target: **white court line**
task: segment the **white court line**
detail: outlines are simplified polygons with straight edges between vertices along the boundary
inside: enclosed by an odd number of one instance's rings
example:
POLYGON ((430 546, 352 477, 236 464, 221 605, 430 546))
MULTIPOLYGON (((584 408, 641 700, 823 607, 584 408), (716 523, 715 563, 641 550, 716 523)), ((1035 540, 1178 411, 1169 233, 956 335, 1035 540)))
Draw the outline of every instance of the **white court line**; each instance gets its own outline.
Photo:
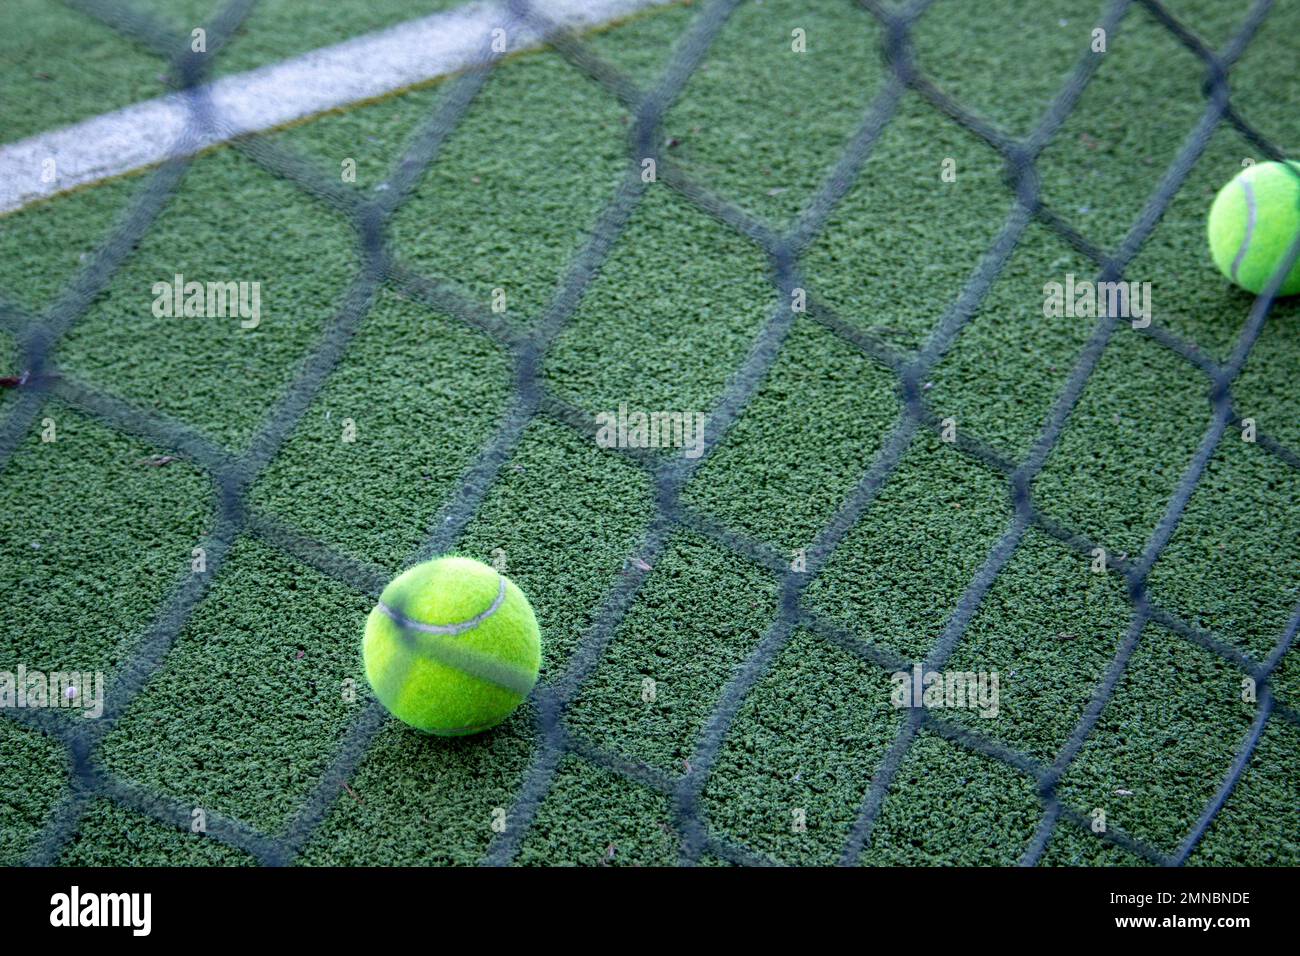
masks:
MULTIPOLYGON (((504 4, 480 0, 456 9, 407 22, 247 72, 220 78, 204 86, 213 108, 213 130, 187 129, 191 119, 185 93, 172 93, 0 147, 0 213, 9 212, 40 199, 89 183, 161 163, 172 155, 190 155, 234 137, 262 131, 343 106, 388 94, 471 66, 482 53, 493 29, 507 25, 508 17, 504 4), (44 182, 47 160, 54 159, 54 181, 44 182)), ((570 28, 593 27, 649 6, 661 5, 675 0, 533 0, 532 8, 544 18, 570 28)), ((539 31, 519 25, 507 34, 508 53, 536 46, 544 40, 539 31)))

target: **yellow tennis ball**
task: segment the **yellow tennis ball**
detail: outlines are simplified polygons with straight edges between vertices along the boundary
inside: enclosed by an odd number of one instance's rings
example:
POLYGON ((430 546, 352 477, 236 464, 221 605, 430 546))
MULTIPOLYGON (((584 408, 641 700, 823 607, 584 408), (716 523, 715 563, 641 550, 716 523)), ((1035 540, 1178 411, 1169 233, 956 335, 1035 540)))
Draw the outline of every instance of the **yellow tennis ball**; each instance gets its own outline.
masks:
POLYGON ((362 651, 366 676, 376 696, 395 717, 424 732, 446 736, 469 735, 503 722, 527 696, 537 680, 541 657, 540 630, 528 600, 514 584, 487 565, 465 557, 444 557, 411 567, 388 584, 366 622, 362 651))
MULTIPOLYGON (((1291 246, 1300 234, 1300 163, 1265 162, 1252 165, 1233 178, 1218 194, 1211 207, 1208 219, 1208 236, 1213 259, 1222 273, 1237 285, 1255 294, 1261 293, 1273 275, 1283 264, 1291 246)), ((1276 293, 1282 297, 1300 292, 1300 264, 1298 260, 1276 293)))

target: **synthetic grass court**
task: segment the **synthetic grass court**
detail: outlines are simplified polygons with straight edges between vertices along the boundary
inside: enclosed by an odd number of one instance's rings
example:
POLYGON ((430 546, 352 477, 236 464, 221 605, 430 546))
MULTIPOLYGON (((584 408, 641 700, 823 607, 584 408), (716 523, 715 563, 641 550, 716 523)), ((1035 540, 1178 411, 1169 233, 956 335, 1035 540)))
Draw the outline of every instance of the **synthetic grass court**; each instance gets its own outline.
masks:
MULTIPOLYGON (((0 862, 72 864, 1300 864, 1300 667, 1291 648, 1300 618, 1300 307, 1235 291, 1212 267, 1203 232, 1209 201, 1244 161, 1292 155, 1300 138, 1300 2, 780 2, 676 4, 394 96, 41 203, 0 219, 0 337, 11 386, 0 391, 0 583, 9 608, 0 669, 103 671, 105 715, 86 721, 68 709, 0 711, 0 862), (386 716, 365 686, 358 649, 363 622, 385 582, 413 561, 451 550, 505 565, 535 606, 545 642, 541 681, 531 700, 491 734, 452 741, 421 736, 386 716), (1150 281, 1155 317, 1146 330, 1116 318, 1045 319, 1042 286, 1070 275, 1150 281), (892 707, 890 673, 913 666, 1001 674, 999 715, 892 707), (595 415, 619 408, 708 411, 706 454, 597 446, 595 415), (155 318, 150 287, 175 275, 262 283, 262 320, 155 318), (1106 53, 1089 51, 1095 27, 1107 29, 1106 53), (1206 64, 1229 68, 1230 99, 1206 64), (356 183, 339 182, 343 159, 356 159, 356 183)), ((194 22, 232 31, 203 69, 216 76, 249 69, 452 4, 244 2, 17 3, 0 11, 0 139, 12 141, 162 93, 171 63, 134 37, 145 23, 186 43, 194 22)))

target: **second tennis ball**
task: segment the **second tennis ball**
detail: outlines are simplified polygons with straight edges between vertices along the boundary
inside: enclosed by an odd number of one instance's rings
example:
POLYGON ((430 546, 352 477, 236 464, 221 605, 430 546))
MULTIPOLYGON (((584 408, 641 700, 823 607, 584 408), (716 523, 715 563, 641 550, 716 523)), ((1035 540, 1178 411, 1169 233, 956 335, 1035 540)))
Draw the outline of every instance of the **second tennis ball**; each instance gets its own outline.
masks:
MULTIPOLYGON (((1255 294, 1262 292, 1275 271, 1281 268, 1292 244, 1300 234, 1300 163, 1265 162, 1252 165, 1233 178, 1218 194, 1211 207, 1208 220, 1208 236, 1213 259, 1222 273, 1237 285, 1255 294)), ((1277 291, 1279 297, 1300 292, 1300 261, 1296 262, 1277 291)))
POLYGON ((487 564, 463 557, 444 557, 408 568, 387 586, 367 620, 362 647, 365 672, 376 696, 395 717, 420 730, 435 735, 458 736, 480 732, 501 723, 527 696, 537 680, 540 662, 540 631, 532 609, 522 591, 487 564))

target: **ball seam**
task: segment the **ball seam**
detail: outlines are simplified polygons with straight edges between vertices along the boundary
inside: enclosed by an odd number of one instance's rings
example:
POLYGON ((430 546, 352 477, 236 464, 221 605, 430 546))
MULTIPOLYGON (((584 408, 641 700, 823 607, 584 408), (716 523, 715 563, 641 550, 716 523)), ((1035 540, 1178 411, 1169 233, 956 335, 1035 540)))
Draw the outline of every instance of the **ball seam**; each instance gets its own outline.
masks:
POLYGON ((1247 218, 1244 235, 1231 265, 1231 278, 1240 285, 1239 271, 1249 251, 1252 237, 1256 226, 1257 210, 1254 194, 1250 184, 1243 180, 1240 184, 1244 194, 1247 212, 1247 218))
POLYGON ((412 619, 386 604, 381 598, 377 605, 378 609, 396 623, 400 628, 413 630, 423 633, 450 636, 456 636, 473 629, 493 615, 503 604, 506 594, 506 583, 503 577, 499 577, 498 592, 492 604, 484 611, 472 618, 460 623, 443 625, 429 624, 412 619))

